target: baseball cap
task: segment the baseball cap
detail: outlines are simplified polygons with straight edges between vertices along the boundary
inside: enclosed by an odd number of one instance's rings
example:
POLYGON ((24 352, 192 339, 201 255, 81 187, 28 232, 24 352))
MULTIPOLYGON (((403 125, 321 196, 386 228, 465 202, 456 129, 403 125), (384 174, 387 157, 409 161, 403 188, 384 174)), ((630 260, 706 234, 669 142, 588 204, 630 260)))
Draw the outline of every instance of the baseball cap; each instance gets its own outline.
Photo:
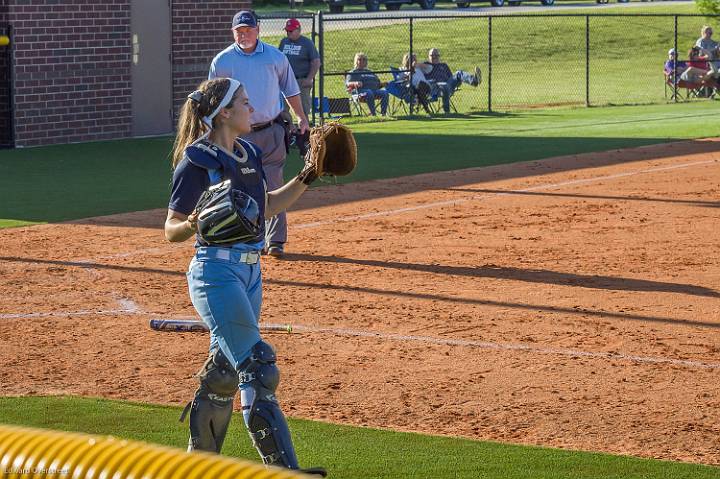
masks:
POLYGON ((257 27, 257 21, 255 16, 252 12, 248 11, 239 11, 233 18, 232 25, 232 29, 243 26, 253 27, 257 27))
POLYGON ((301 27, 301 25, 298 19, 294 18, 289 18, 291 19, 288 19, 285 25, 285 29, 288 33, 289 32, 296 30, 296 29, 301 27))
POLYGON ((668 55, 672 55, 676 54, 676 52, 675 48, 671 48, 668 52, 668 55))

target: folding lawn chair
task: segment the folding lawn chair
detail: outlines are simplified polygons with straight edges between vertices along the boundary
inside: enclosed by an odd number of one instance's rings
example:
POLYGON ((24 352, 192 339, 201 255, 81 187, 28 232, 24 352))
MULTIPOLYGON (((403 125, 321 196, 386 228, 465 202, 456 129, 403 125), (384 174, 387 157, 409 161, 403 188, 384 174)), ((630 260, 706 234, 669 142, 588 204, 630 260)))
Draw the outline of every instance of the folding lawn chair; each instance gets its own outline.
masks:
MULTIPOLYGON (((432 94, 430 100, 434 105, 434 109, 438 111, 442 108, 442 94, 441 89, 448 83, 444 82, 431 83, 432 88, 431 92, 432 94), (439 105, 435 105, 438 100, 440 101, 439 105)), ((454 101, 454 96, 460 88, 460 83, 458 82, 455 87, 453 91, 450 93, 449 102, 451 110, 452 111, 457 114, 458 112, 457 108, 454 101)))
POLYGON ((676 83, 674 86, 672 74, 665 72, 665 97, 671 101, 676 99, 679 100, 687 100, 693 98, 711 97, 717 93, 717 84, 714 85, 703 82, 693 82, 681 79, 680 79, 679 75, 676 79, 676 83), (684 96, 681 90, 685 90, 684 96))
MULTIPOLYGON (((415 88, 411 87, 409 82, 405 75, 406 72, 397 68, 391 66, 390 70, 393 76, 394 80, 388 83, 385 87, 392 99, 390 110, 392 115, 402 108, 405 114, 409 114, 411 104, 414 110, 421 108, 421 102, 418 97, 418 93, 415 88)), ((432 103, 437 100, 437 96, 433 97, 430 93, 426 97, 428 106, 431 114, 435 112, 435 108, 433 108, 432 103)))
POLYGON ((355 86, 348 85, 346 88, 348 92, 351 106, 355 112, 356 116, 369 116, 369 111, 366 112, 362 104, 367 102, 367 93, 360 93, 355 86))

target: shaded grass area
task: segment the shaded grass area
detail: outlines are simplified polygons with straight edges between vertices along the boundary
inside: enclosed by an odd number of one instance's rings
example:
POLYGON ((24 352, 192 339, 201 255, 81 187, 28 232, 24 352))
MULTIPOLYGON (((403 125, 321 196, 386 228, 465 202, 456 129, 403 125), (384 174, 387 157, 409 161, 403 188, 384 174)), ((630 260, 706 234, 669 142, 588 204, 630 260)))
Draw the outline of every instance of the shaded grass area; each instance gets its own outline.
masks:
MULTIPOLYGON (((355 173, 341 181, 359 181, 547 158, 555 156, 646 145, 681 139, 720 136, 720 123, 708 120, 720 113, 720 101, 686 104, 604 108, 524 111, 516 113, 408 120, 392 120, 353 124, 359 147, 359 165, 355 173)), ((115 141, 0 151, 0 190, 3 196, 0 206, 0 227, 18 226, 23 224, 62 221, 166 206, 171 179, 169 156, 172 138, 162 138, 115 141)), ((285 176, 291 178, 301 167, 297 152, 292 150, 285 176)))
MULTIPOLYGON (((617 479, 626 478, 701 479, 718 477, 719 469, 700 465, 641 459, 623 456, 511 445, 328 424, 304 420, 290 419, 295 444, 302 466, 322 465, 330 471, 330 477, 350 479, 359 478, 407 478, 568 479, 617 479)), ((113 436, 184 448, 187 442, 187 425, 178 423, 181 408, 87 398, 65 397, 0 397, 0 423, 12 424, 113 436)), ((223 451, 226 455, 254 461, 259 461, 242 424, 242 415, 234 414, 223 451)))

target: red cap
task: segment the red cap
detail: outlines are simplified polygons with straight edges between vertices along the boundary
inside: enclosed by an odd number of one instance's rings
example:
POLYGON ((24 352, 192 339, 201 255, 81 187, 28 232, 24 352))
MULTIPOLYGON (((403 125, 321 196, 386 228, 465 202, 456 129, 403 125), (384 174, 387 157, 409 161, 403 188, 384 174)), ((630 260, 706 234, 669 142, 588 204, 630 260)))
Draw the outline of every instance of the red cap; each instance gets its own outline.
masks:
POLYGON ((292 19, 288 19, 285 26, 285 31, 289 32, 293 31, 301 27, 299 20, 295 18, 290 18, 292 19))

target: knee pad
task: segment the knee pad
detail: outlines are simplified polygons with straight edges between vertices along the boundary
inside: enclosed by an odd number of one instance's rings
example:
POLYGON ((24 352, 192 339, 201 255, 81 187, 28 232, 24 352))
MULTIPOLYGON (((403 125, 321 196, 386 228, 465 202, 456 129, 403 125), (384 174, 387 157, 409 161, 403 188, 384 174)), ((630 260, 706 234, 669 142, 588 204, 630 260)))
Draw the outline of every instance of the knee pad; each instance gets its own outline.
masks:
POLYGON ((273 464, 292 469, 298 469, 298 462, 287 423, 276 399, 275 392, 279 382, 279 371, 276 365, 276 356, 272 347, 267 343, 260 341, 253 347, 250 357, 242 363, 239 373, 240 386, 243 417, 253 443, 265 464, 273 464))
POLYGON ((239 379, 236 371, 224 354, 219 349, 210 353, 202 368, 197 374, 200 384, 200 390, 206 394, 210 399, 217 399, 222 402, 224 398, 230 397, 234 397, 239 385, 239 379))
POLYGON ((185 416, 190 412, 190 436, 188 451, 197 450, 209 451, 219 453, 222 447, 232 414, 234 396, 239 384, 237 373, 220 350, 212 351, 197 376, 200 382, 200 386, 196 391, 194 399, 186 407, 181 416, 180 421, 184 421, 185 416))

